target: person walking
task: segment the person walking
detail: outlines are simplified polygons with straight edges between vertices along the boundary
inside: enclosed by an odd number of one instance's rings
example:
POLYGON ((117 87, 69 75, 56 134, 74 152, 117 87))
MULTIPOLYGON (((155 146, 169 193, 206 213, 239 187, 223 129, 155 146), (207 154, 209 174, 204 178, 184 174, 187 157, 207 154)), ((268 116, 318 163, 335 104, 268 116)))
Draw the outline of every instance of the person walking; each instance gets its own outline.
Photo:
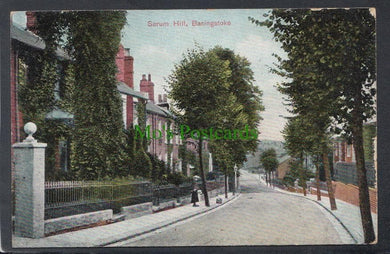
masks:
POLYGON ((199 206, 195 204, 197 203, 195 202, 199 202, 198 191, 196 188, 194 188, 191 194, 191 203, 193 203, 193 207, 199 206))

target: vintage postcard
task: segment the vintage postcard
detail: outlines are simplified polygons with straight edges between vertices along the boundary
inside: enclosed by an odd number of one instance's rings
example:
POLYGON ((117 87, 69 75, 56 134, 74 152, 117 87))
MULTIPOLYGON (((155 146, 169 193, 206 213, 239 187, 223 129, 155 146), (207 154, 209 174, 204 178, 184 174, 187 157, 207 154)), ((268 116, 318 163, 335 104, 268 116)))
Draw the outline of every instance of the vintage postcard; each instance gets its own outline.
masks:
POLYGON ((376 8, 319 8, 315 9, 182 9, 172 10, 16 11, 11 13, 10 31, 11 47, 10 59, 12 172, 12 248, 80 247, 238 246, 331 245, 376 244, 378 237, 377 218, 376 17, 376 8))

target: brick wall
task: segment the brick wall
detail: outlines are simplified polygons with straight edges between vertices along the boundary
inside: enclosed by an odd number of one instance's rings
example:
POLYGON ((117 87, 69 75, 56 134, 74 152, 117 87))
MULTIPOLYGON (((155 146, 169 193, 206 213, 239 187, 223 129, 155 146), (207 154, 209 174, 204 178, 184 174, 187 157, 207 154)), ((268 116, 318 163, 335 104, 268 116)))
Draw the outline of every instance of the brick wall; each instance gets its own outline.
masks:
MULTIPOLYGON (((334 190, 335 194, 335 198, 354 205, 359 206, 359 190, 357 186, 350 184, 345 184, 340 182, 332 181, 332 183, 334 190)), ((374 213, 377 213, 377 189, 369 188, 370 202, 371 211, 374 213)), ((303 193, 302 188, 298 188, 288 187, 287 190, 291 192, 303 193)), ((318 195, 317 194, 315 189, 311 189, 310 194, 314 195, 318 195)), ((328 197, 328 194, 323 191, 321 193, 322 198, 323 197, 328 197)))
MULTIPOLYGON (((359 190, 357 186, 350 184, 346 184, 339 182, 333 182, 335 185, 335 196, 336 198, 357 206, 359 205, 359 190)), ((371 209, 372 212, 377 213, 377 190, 372 188, 369 188, 370 201, 371 209)))

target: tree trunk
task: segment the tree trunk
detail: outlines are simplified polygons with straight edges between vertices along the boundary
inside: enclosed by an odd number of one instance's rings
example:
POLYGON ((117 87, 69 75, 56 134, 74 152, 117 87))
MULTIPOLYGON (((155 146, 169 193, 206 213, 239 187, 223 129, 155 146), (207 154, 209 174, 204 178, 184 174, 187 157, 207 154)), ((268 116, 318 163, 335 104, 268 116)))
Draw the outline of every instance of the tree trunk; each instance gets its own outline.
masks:
POLYGON ((317 196, 317 200, 320 201, 321 199, 320 181, 320 171, 318 163, 318 160, 315 164, 316 168, 316 177, 315 175, 316 181, 316 187, 317 191, 316 191, 317 196))
POLYGON ((200 166, 200 171, 202 182, 202 189, 205 201, 205 205, 208 207, 210 206, 207 189, 206 184, 205 174, 204 171, 202 157, 202 140, 203 139, 199 138, 199 145, 198 150, 200 166))
POLYGON ((301 152, 299 166, 301 182, 303 190, 304 197, 305 196, 307 195, 306 190, 306 182, 304 174, 305 172, 304 173, 303 162, 303 155, 301 152))
POLYGON ((224 185, 225 189, 224 187, 225 191, 225 198, 228 198, 228 187, 227 189, 228 185, 227 179, 227 175, 225 172, 224 177, 225 182, 224 185))
POLYGON ((271 182, 273 189, 275 186, 275 176, 274 171, 271 171, 271 177, 272 175, 271 179, 272 177, 271 182))
POLYGON ((365 243, 370 243, 374 241, 376 237, 375 237, 370 206, 369 191, 368 187, 364 156, 363 139, 363 133, 362 124, 359 124, 352 128, 353 142, 355 153, 356 163, 356 167, 358 179, 359 195, 359 202, 361 217, 363 228, 364 233, 365 243))
POLYGON ((329 198, 331 209, 332 210, 337 210, 336 201, 335 202, 334 192, 331 179, 330 172, 329 160, 328 156, 327 149, 326 145, 324 145, 324 151, 322 155, 324 166, 324 168, 326 180, 328 191, 329 198))
POLYGON ((268 172, 268 183, 270 187, 271 185, 271 174, 272 173, 268 172))

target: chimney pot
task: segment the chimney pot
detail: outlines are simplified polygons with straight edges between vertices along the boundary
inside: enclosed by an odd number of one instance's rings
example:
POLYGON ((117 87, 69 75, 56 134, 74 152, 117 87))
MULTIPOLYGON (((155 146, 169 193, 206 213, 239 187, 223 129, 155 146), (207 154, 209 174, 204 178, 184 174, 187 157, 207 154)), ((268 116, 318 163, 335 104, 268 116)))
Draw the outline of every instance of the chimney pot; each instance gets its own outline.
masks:
POLYGON ((146 75, 144 73, 142 76, 142 80, 146 80, 146 75))
POLYGON ((164 94, 163 97, 163 101, 166 102, 167 102, 167 94, 164 94))
POLYGON ((148 81, 151 81, 151 74, 148 74, 148 81))
POLYGON ((158 96, 158 102, 161 103, 162 101, 162 95, 160 93, 158 96))

